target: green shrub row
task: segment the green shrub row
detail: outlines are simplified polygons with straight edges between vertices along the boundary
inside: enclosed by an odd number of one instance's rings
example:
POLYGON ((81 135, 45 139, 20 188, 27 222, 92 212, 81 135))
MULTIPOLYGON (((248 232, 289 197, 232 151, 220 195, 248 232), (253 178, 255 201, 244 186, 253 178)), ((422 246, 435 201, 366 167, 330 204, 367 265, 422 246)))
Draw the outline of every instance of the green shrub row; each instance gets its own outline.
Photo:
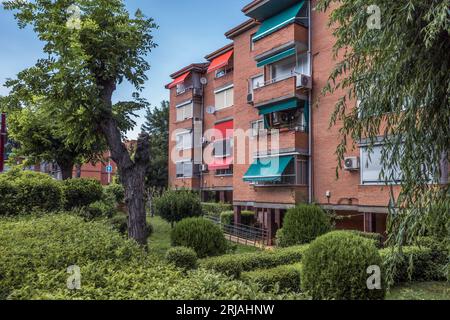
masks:
POLYGON ((348 232, 350 232, 354 234, 368 239, 374 241, 375 244, 377 248, 382 248, 383 244, 383 236, 380 234, 376 233, 372 233, 355 230, 352 230, 348 232))
MULTIPOLYGON (((255 213, 252 211, 242 211, 241 214, 241 224, 247 225, 249 226, 253 226, 255 222, 255 213)), ((220 219, 222 224, 225 225, 233 225, 234 223, 234 211, 230 210, 232 211, 225 211, 220 214, 220 219)))
POLYGON ((170 263, 179 268, 186 270, 197 269, 197 254, 193 249, 185 247, 174 247, 169 249, 166 253, 165 257, 168 263, 170 263))
POLYGON ((283 265, 298 263, 301 261, 304 252, 308 247, 304 245, 302 246, 297 246, 270 251, 266 251, 238 254, 230 254, 212 258, 204 259, 199 263, 202 267, 220 272, 230 276, 239 277, 242 271, 252 271, 258 269, 268 269, 283 265))
POLYGON ((264 291, 272 291, 289 292, 287 291, 296 292, 300 292, 300 284, 301 264, 296 264, 294 265, 284 265, 269 269, 251 271, 242 273, 241 279, 246 282, 259 284, 264 291))
POLYGON ((205 215, 215 216, 216 217, 220 217, 221 213, 226 211, 230 211, 233 210, 233 206, 231 204, 221 203, 205 202, 201 203, 202 210, 205 215))

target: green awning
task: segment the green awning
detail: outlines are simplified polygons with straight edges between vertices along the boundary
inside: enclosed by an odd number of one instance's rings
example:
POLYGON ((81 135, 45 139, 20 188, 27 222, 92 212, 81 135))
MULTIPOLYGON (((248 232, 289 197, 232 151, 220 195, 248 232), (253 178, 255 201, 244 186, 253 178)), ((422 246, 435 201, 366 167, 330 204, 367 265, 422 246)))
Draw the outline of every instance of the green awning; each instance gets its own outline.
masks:
POLYGON ((280 102, 259 107, 258 106, 259 111, 259 115, 266 115, 274 112, 278 112, 297 108, 298 106, 298 102, 297 98, 294 98, 280 102))
POLYGON ((283 27, 295 21, 295 20, 303 6, 305 1, 303 0, 297 4, 268 19, 264 20, 261 25, 258 31, 253 38, 253 41, 257 41, 265 37, 283 27))
POLYGON ((296 54, 296 48, 294 47, 277 54, 274 55, 270 57, 257 62, 257 67, 263 67, 263 66, 271 64, 286 58, 296 54))
POLYGON ((286 169, 290 162, 293 160, 294 156, 279 156, 277 157, 270 157, 258 159, 252 164, 242 179, 246 182, 262 182, 281 181, 282 174, 286 169))

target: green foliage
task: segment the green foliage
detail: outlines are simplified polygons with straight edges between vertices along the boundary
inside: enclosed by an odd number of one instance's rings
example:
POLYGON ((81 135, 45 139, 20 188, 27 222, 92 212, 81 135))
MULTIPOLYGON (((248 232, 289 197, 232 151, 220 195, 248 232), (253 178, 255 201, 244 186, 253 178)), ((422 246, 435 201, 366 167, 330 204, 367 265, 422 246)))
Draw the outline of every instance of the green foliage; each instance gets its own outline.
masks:
POLYGON ((411 281, 417 282, 422 281, 435 281, 446 280, 450 274, 449 270, 446 266, 448 255, 448 251, 446 252, 440 251, 426 247, 408 246, 403 246, 401 252, 394 248, 387 248, 380 250, 380 252, 383 262, 384 270, 393 266, 393 270, 389 274, 393 276, 387 280, 390 285, 411 281))
POLYGON ((374 241, 375 244, 377 248, 381 248, 383 245, 383 237, 381 234, 375 233, 364 232, 355 230, 351 230, 350 232, 354 233, 354 234, 371 240, 374 241))
POLYGON ((362 300, 383 299, 385 294, 384 285, 381 290, 368 290, 367 285, 368 275, 366 271, 369 266, 382 266, 382 260, 379 253, 373 242, 350 232, 340 231, 336 231, 321 236, 311 243, 306 251, 302 260, 302 272, 301 277, 302 289, 314 298, 312 299, 327 300, 335 299, 342 300, 362 300))
POLYGON ((298 263, 300 262, 307 247, 307 245, 295 246, 287 248, 272 250, 274 251, 263 251, 250 253, 236 254, 230 254, 217 257, 204 259, 200 262, 202 267, 238 277, 241 271, 252 271, 258 269, 268 269, 283 265, 298 263))
POLYGON ((166 254, 166 261, 174 265, 179 268, 186 270, 197 269, 197 254, 193 249, 185 247, 175 247, 168 250, 166 254))
POLYGON ((161 196, 153 199, 153 207, 155 211, 155 214, 161 217, 172 224, 185 218, 198 216, 202 215, 201 202, 197 193, 187 190, 166 190, 161 196))
POLYGON ((349 150, 357 146, 362 137, 367 138, 369 151, 376 144, 383 142, 381 157, 381 179, 392 182, 400 168, 401 174, 401 192, 397 198, 393 193, 390 207, 400 208, 389 216, 389 243, 399 248, 418 236, 427 234, 428 230, 424 227, 430 219, 443 222, 436 225, 448 238, 450 202, 450 184, 445 173, 449 158, 450 116, 448 83, 450 83, 450 50, 448 1, 437 1, 409 0, 401 1, 379 0, 375 3, 380 10, 381 23, 380 30, 366 27, 373 17, 364 9, 365 1, 343 0, 319 0, 316 9, 323 12, 327 11, 336 41, 334 45, 334 57, 339 57, 335 67, 331 72, 327 86, 323 90, 324 95, 332 94, 336 104, 330 123, 339 127, 340 143, 336 148, 340 168, 349 150))
POLYGON ((40 218, 29 217, 19 218, 0 218, 0 294, 0 299, 43 300, 133 300, 137 299, 152 300, 207 300, 230 299, 254 300, 263 299, 295 299, 301 297, 293 294, 262 293, 256 285, 232 280, 220 274, 205 270, 198 270, 187 273, 164 263, 153 256, 149 256, 133 241, 124 239, 119 233, 112 232, 110 227, 102 222, 86 222, 81 218, 66 214, 44 216, 40 218), (67 268, 73 265, 79 266, 82 275, 81 290, 69 290, 66 286, 68 277, 67 268))
POLYGON ((43 211, 50 212, 59 210, 62 205, 62 192, 58 181, 51 178, 47 175, 30 171, 22 171, 17 168, 7 173, 0 175, 0 215, 6 215, 29 214, 35 211, 43 211))
POLYGON ((114 229, 122 234, 127 234, 128 228, 128 216, 122 213, 118 213, 109 219, 109 223, 113 226, 114 229))
POLYGON ((234 207, 230 204, 223 203, 203 202, 201 204, 204 214, 217 217, 220 217, 221 213, 227 211, 232 211, 234 207))
POLYGON ((167 188, 168 184, 168 162, 169 140, 169 101, 162 101, 161 106, 152 108, 148 107, 146 111, 145 122, 142 126, 142 131, 149 133, 150 145, 150 152, 151 156, 148 171, 146 177, 146 184, 147 188, 153 187, 162 188, 167 188))
POLYGON ((110 199, 114 199, 114 201, 118 204, 120 204, 124 202, 125 195, 125 191, 123 186, 121 184, 113 183, 103 188, 104 189, 104 193, 106 198, 110 199))
POLYGON ((224 225, 232 225, 234 221, 234 212, 232 211, 225 211, 221 213, 220 216, 221 223, 224 225))
POLYGON ((242 273, 241 279, 246 282, 251 282, 258 283, 264 291, 270 291, 274 290, 283 292, 287 291, 300 292, 300 265, 283 265, 270 269, 258 270, 246 272, 242 273))
POLYGON ((315 205, 308 205, 302 204, 288 210, 284 219, 282 231, 278 231, 277 236, 277 244, 281 247, 285 247, 302 244, 309 243, 317 237, 330 231, 331 231, 331 223, 329 215, 321 208, 315 205))
POLYGON ((81 207, 77 207, 71 210, 78 215, 88 220, 93 220, 102 217, 111 218, 115 214, 116 210, 113 204, 102 201, 97 201, 92 203, 87 206, 81 207))
POLYGON ((173 246, 185 246, 194 249, 198 256, 198 257, 203 258, 209 256, 215 256, 223 254, 227 251, 228 248, 227 243, 220 227, 209 220, 202 218, 187 218, 176 224, 171 233, 171 241, 173 246))
POLYGON ((101 185, 98 181, 91 179, 71 179, 63 181, 62 185, 65 203, 65 208, 68 210, 79 207, 85 207, 95 202, 102 200, 103 196, 103 189, 101 185))

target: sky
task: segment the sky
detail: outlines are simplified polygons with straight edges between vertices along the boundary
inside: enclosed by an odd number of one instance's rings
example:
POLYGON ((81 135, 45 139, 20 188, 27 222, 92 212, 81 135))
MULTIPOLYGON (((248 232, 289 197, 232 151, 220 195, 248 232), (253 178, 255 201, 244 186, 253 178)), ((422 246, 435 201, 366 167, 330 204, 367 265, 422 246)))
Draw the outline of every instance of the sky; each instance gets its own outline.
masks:
MULTIPOLYGON (((168 100, 169 92, 163 87, 171 81, 170 74, 192 63, 204 62, 204 56, 231 42, 223 34, 247 19, 240 10, 251 0, 123 0, 131 14, 139 8, 145 15, 154 19, 159 28, 153 31, 154 40, 158 45, 147 58, 151 65, 151 69, 147 74, 149 78, 141 95, 145 98, 154 106, 159 106, 162 100, 168 100)), ((17 73, 24 69, 34 65, 37 59, 44 57, 42 52, 43 44, 39 41, 31 28, 19 29, 11 11, 5 11, 1 6, 0 11, 0 95, 7 95, 9 90, 2 85, 9 78, 14 78, 17 73)), ((134 88, 128 84, 121 84, 114 96, 114 102, 130 100, 134 88)), ((127 134, 130 139, 136 138, 139 133, 145 111, 142 110, 139 115, 135 129, 127 134)))

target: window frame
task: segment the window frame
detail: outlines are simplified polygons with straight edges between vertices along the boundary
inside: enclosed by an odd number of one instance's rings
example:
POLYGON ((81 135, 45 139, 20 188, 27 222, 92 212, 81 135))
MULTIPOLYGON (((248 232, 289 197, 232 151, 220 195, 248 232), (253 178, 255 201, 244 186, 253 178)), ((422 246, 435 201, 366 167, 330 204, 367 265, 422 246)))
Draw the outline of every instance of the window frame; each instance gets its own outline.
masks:
POLYGON ((193 132, 191 131, 185 131, 176 134, 176 150, 180 151, 189 150, 193 149, 193 132), (189 145, 187 148, 185 145, 185 141, 186 139, 184 138, 185 136, 189 136, 189 145), (178 139, 180 136, 184 137, 182 139, 181 148, 179 145, 178 139))
MULTIPOLYGON (((368 180, 364 179, 364 172, 366 160, 366 157, 369 159, 368 145, 359 145, 360 151, 360 185, 365 186, 369 186, 386 185, 386 183, 389 185, 398 185, 401 183, 401 179, 395 180, 391 180, 387 181, 380 178, 381 172, 383 169, 380 162, 378 165, 380 168, 377 180, 368 180)), ((384 144, 383 142, 379 143, 373 144, 372 151, 370 154, 370 162, 372 163, 375 154, 375 150, 380 149, 380 154, 375 158, 381 160, 381 154, 384 144)), ((400 167, 395 174, 401 176, 402 173, 400 167)))
POLYGON ((224 109, 229 108, 234 106, 234 84, 232 84, 225 87, 218 89, 214 91, 215 105, 216 112, 224 109), (223 93, 224 95, 223 107, 218 108, 217 97, 218 94, 220 94, 223 93), (228 102, 229 104, 229 97, 231 90, 232 92, 232 99, 231 104, 227 105, 228 102))
POLYGON ((194 102, 191 100, 190 100, 177 105, 176 106, 176 122, 182 122, 188 120, 193 119, 194 115, 194 102), (182 115, 183 113, 184 117, 183 119, 179 119, 178 114, 179 114, 178 111, 181 110, 182 110, 182 115), (191 111, 188 117, 186 117, 186 109, 189 105, 190 107, 190 111, 191 111))

